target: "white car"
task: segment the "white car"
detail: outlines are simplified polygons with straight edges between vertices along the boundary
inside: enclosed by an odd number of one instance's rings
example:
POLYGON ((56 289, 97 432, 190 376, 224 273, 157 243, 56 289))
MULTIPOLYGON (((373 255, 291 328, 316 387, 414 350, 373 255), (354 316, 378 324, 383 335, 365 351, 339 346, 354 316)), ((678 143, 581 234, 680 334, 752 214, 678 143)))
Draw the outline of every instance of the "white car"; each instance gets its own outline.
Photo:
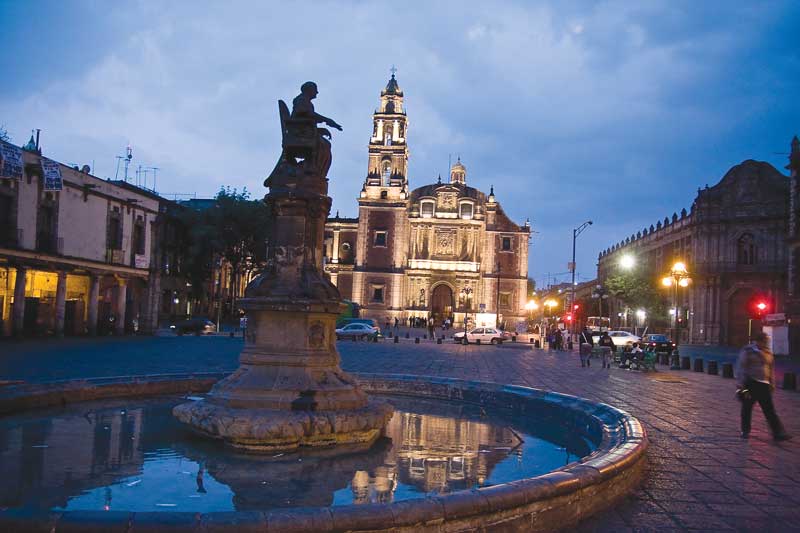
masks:
POLYGON ((351 323, 335 330, 337 339, 348 338, 353 338, 366 339, 378 336, 379 333, 379 329, 373 326, 363 323, 351 323))
MULTIPOLYGON (((641 338, 631 333, 624 331, 609 331, 608 333, 616 347, 626 347, 630 346, 634 343, 641 342, 641 338)), ((599 335, 593 335, 593 341, 596 346, 598 344, 600 337, 599 335)))
POLYGON ((462 331, 454 334, 454 342, 463 344, 476 343, 479 341, 483 344, 497 344, 505 338, 505 333, 492 327, 479 327, 473 329, 466 334, 462 331))

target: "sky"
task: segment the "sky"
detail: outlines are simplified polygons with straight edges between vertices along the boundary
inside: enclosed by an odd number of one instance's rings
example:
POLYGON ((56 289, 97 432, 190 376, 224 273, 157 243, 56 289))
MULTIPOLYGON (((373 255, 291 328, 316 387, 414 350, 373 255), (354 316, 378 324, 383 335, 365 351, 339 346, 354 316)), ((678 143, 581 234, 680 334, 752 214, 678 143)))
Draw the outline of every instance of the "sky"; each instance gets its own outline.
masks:
POLYGON ((338 121, 345 130, 334 133, 330 189, 334 210, 345 216, 357 216, 356 198, 367 172, 367 149, 373 113, 394 64, 408 114, 409 178, 412 189, 448 175, 448 159, 459 155, 467 168, 467 183, 487 192, 491 185, 505 211, 518 223, 531 220, 530 276, 540 285, 567 280, 573 229, 588 219, 595 223, 577 239, 577 280, 593 279, 599 251, 691 204, 698 188, 717 183, 729 168, 747 159, 767 161, 783 172, 791 139, 800 129, 800 1, 731 2, 666 0, 589 2, 569 0, 504 2, 350 1, 301 3, 258 1, 36 1, 0 0, 0 123, 18 146, 27 142, 32 128, 40 128, 44 155, 67 164, 91 164, 95 175, 115 178, 119 155, 132 145, 131 178, 138 166, 159 168, 155 186, 160 193, 212 197, 222 185, 250 191, 255 199, 267 193, 262 184, 280 154, 277 99, 292 100, 307 79, 318 83, 317 111, 338 121))

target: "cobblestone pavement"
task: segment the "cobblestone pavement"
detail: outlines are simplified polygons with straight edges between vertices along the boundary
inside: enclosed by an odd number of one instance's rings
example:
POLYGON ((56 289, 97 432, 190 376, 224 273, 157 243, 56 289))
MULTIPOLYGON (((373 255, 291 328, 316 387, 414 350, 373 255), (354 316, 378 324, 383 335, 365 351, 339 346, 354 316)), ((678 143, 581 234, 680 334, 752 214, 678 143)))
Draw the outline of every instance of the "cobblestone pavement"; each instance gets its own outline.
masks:
MULTIPOLYGON (((641 489, 615 508, 591 519, 577 528, 581 531, 653 531, 657 530, 748 531, 800 531, 800 393, 778 390, 775 397, 778 411, 789 431, 799 437, 787 443, 773 444, 760 411, 755 414, 753 433, 748 441, 738 437, 738 403, 733 399, 734 380, 689 371, 671 372, 661 367, 659 372, 646 374, 618 369, 604 370, 595 363, 589 368, 581 368, 576 355, 535 350, 526 345, 480 346, 437 345, 427 340, 417 344, 404 340, 400 343, 339 342, 343 365, 347 371, 434 375, 515 384, 550 389, 605 402, 630 412, 644 423, 650 438, 648 476, 641 489)), ((234 369, 241 346, 240 339, 184 337, 180 338, 79 339, 0 344, 0 379, 43 381, 89 376, 225 370, 234 369)))

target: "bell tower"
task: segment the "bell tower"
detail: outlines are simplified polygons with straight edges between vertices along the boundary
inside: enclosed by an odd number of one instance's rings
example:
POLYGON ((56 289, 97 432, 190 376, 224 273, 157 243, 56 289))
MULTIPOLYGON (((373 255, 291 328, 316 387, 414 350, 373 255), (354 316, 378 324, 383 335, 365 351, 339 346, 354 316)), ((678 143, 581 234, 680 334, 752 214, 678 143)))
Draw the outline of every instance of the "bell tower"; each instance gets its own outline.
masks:
POLYGON ((361 316, 378 319, 382 325, 387 318, 402 317, 402 296, 405 266, 407 261, 407 222, 406 211, 408 204, 408 157, 407 134, 408 125, 403 99, 404 95, 395 77, 396 70, 392 68, 390 79, 380 95, 380 105, 373 114, 373 127, 368 146, 368 170, 359 198, 358 237, 353 277, 352 299, 363 307, 361 316))
POLYGON ((408 192, 407 167, 408 159, 408 150, 406 139, 408 124, 403 101, 403 93, 395 77, 396 69, 392 68, 391 77, 385 88, 381 92, 380 105, 373 114, 373 132, 370 138, 368 151, 369 155, 367 175, 360 198, 391 200, 389 201, 405 200, 408 192))

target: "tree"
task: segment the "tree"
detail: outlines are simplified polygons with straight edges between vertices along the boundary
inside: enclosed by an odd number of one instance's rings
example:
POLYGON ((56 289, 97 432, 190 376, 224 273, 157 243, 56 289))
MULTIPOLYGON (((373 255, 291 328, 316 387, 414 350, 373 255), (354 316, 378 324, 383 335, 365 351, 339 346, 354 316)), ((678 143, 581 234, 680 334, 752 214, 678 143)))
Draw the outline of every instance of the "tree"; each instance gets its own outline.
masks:
POLYGON ((528 277, 527 282, 527 296, 529 299, 533 297, 535 292, 536 292, 536 283, 534 279, 528 277))
POLYGON ((0 125, 0 141, 10 142, 11 138, 7 130, 4 125, 0 125))
POLYGON ((645 309, 651 317, 661 316, 666 313, 665 295, 659 292, 654 281, 639 273, 627 274, 619 273, 606 278, 605 285, 609 293, 631 309, 645 309))
POLYGON ((223 187, 218 193, 213 207, 202 210, 186 209, 180 214, 181 224, 186 234, 186 243, 182 251, 184 271, 191 281, 194 298, 200 299, 214 297, 217 293, 207 294, 206 288, 210 280, 212 286, 227 286, 231 288, 224 306, 227 310, 226 314, 233 314, 236 309, 236 300, 253 272, 259 269, 266 262, 266 243, 269 224, 268 210, 264 202, 250 200, 250 193, 245 188, 240 192, 235 189, 223 187), (215 272, 219 279, 210 279, 215 272))

